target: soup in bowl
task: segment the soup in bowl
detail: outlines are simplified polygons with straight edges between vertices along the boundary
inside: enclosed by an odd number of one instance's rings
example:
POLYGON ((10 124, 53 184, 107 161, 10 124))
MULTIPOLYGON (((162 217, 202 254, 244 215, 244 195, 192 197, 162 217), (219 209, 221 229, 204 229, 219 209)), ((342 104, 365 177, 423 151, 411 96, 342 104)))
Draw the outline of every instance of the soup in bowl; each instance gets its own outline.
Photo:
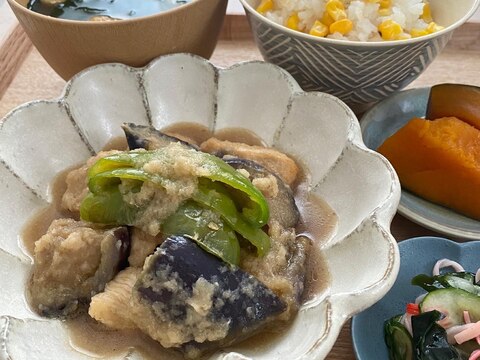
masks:
POLYGON ((53 17, 74 20, 100 21, 130 19, 145 16, 153 15, 160 12, 169 10, 191 2, 193 0, 146 0, 139 2, 132 0, 115 1, 105 0, 30 0, 27 4, 27 8, 36 12, 53 17))
MULTIPOLYGON (((114 21, 80 21, 49 16, 35 11, 37 1, 17 0, 7 0, 23 28, 41 54, 53 69, 63 78, 67 80, 80 71, 90 66, 103 63, 118 62, 134 66, 143 66, 158 56, 172 53, 187 52, 209 58, 214 50, 222 25, 227 3, 223 0, 193 0, 171 7, 156 5, 155 9, 161 11, 150 15, 146 15, 145 4, 136 5, 130 10, 146 16, 135 17, 127 15, 123 17, 113 12, 111 18, 122 19, 114 21), (34 7, 33 11, 27 7, 34 7)), ((99 6, 81 5, 90 8, 79 11, 67 7, 62 1, 55 5, 50 5, 51 10, 61 10, 65 13, 83 13, 87 15, 106 17, 103 13, 95 13, 94 9, 103 8, 99 6)), ((47 6, 42 4, 42 9, 46 12, 47 6)), ((76 1, 68 1, 69 4, 76 4, 76 1)))

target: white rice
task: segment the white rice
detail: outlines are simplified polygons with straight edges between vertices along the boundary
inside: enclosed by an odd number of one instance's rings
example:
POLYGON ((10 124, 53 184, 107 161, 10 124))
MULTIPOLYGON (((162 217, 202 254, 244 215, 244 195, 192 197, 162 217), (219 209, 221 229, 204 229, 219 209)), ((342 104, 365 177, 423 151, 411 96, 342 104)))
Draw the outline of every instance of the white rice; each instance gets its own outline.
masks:
MULTIPOLYGON (((413 29, 427 29, 428 23, 421 19, 423 8, 427 1, 423 0, 391 0, 390 15, 386 16, 379 16, 380 4, 365 0, 342 0, 348 17, 353 23, 353 30, 344 35, 337 33, 326 35, 330 38, 360 41, 383 41, 378 29, 379 25, 386 20, 392 20, 399 24, 403 29, 405 38, 410 37, 409 32, 413 29)), ((298 30, 308 33, 315 21, 322 19, 328 0, 273 0, 274 4, 274 8, 264 14, 268 18, 277 23, 282 25, 286 25, 287 19, 294 14, 297 14, 299 19, 298 30)))

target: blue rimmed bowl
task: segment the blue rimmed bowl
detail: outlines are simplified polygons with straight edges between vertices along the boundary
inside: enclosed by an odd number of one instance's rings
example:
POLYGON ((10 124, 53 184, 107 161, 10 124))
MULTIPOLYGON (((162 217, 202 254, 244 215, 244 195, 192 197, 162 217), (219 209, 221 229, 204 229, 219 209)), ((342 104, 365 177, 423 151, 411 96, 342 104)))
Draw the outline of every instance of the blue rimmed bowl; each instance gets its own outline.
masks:
POLYGON ((410 284, 411 279, 418 274, 431 274, 436 261, 443 258, 447 258, 459 263, 468 271, 475 272, 480 266, 480 241, 464 243, 457 243, 447 239, 435 237, 419 237, 399 242, 401 265, 397 280, 389 292, 378 303, 354 317, 352 323, 352 337, 357 360, 388 359, 388 354, 383 335, 383 325, 384 321, 398 314, 404 313, 406 304, 412 302, 425 291, 419 287, 410 284))

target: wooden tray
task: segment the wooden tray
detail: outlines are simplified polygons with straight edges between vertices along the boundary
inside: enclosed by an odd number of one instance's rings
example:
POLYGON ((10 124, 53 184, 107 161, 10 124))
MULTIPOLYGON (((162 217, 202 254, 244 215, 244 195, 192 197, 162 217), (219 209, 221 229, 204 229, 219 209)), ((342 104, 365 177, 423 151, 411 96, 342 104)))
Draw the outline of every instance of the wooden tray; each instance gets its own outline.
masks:
POLYGON ((32 45, 18 24, 14 16, 5 0, 0 0, 0 99, 15 76, 22 62, 32 45))
MULTIPOLYGON (((11 22, 8 36, 4 36, 4 40, 0 42, 0 118, 17 106, 28 101, 39 99, 51 99, 59 96, 66 82, 56 75, 36 50, 32 48, 31 44, 24 34, 17 26, 15 22, 11 22)), ((469 83, 480 85, 480 23, 469 23, 458 29, 447 47, 428 69, 414 82, 409 87, 416 87, 427 86, 443 82, 469 83)), ((241 61, 256 60, 262 60, 261 56, 255 45, 245 16, 241 15, 230 14, 226 17, 220 40, 211 60, 215 65, 225 67, 241 61)), ((398 241, 415 236, 442 236, 434 232, 423 228, 398 215, 393 220, 391 231, 398 241)), ((328 356, 327 360, 350 360, 355 359, 350 336, 350 321, 344 327, 334 347, 328 356)), ((0 15, 3 10, 0 5, 0 15)))

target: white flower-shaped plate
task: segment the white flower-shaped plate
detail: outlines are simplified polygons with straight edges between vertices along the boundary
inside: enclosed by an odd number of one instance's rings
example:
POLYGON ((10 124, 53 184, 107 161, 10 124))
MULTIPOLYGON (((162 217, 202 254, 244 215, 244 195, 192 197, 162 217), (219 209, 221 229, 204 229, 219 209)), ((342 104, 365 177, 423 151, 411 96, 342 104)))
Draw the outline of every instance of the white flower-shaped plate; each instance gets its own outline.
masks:
MULTIPOLYGON (((305 93, 288 73, 273 65, 259 62, 242 63, 227 69, 218 69, 206 60, 187 54, 176 54, 159 58, 144 68, 139 69, 117 64, 108 64, 92 67, 75 76, 67 85, 59 100, 30 102, 12 111, 0 123, 0 358, 9 360, 86 359, 91 357, 72 348, 65 325, 59 321, 42 319, 30 310, 25 299, 25 288, 33 262, 22 246, 21 229, 32 215, 52 201, 51 184, 56 175, 66 168, 83 161, 102 148, 114 137, 122 135, 120 125, 124 122, 153 125, 158 128, 185 121, 202 124, 213 130, 231 127, 242 127, 253 131, 269 145, 286 152, 301 160, 311 172, 310 190, 325 199, 338 215, 338 227, 323 249, 332 280, 328 290, 304 304, 292 324, 279 336, 263 345, 252 347, 238 345, 212 355, 211 359, 322 359, 328 354, 336 339, 342 326, 348 318, 378 301, 393 285, 399 269, 399 255, 396 242, 388 230, 399 201, 400 187, 395 172, 384 158, 364 146, 358 122, 351 110, 335 97, 322 93, 305 93)), ((142 358, 134 349, 125 349, 124 354, 115 358, 142 358)))

